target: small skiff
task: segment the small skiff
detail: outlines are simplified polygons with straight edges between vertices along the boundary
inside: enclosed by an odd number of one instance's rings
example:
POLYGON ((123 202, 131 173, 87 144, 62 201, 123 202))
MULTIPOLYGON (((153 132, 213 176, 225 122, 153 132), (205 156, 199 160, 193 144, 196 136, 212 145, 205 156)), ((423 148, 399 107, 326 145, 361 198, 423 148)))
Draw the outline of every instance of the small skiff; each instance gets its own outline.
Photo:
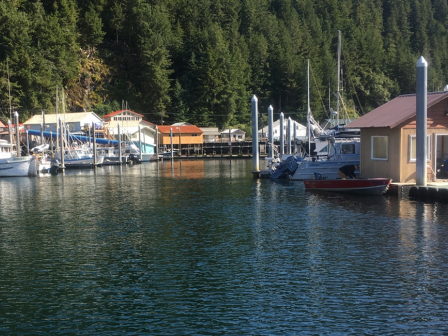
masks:
POLYGON ((392 179, 386 178, 368 178, 364 179, 360 178, 361 179, 333 179, 305 180, 304 183, 306 190, 318 190, 338 192, 351 193, 374 195, 381 195, 387 191, 391 183, 392 179))

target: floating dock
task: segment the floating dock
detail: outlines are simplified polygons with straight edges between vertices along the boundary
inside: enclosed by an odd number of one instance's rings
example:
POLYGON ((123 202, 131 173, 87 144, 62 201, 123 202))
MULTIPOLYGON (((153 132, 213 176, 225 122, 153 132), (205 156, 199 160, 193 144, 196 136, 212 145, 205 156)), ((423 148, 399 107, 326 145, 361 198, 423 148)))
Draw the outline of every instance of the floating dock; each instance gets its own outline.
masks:
POLYGON ((392 183, 386 195, 395 195, 399 197, 403 197, 425 202, 430 203, 436 202, 443 203, 448 203, 448 181, 443 181, 439 182, 432 182, 427 184, 427 186, 418 186, 414 184, 410 184, 392 183))

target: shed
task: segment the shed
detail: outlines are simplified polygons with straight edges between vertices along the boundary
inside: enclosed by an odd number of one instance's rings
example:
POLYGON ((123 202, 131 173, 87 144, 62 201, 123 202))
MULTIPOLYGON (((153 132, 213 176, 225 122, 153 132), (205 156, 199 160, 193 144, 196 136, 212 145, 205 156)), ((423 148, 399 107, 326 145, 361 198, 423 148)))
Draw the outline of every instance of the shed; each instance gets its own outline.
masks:
POLYGON ((197 151, 202 147, 203 143, 203 131, 198 127, 194 125, 182 126, 166 125, 168 126, 158 126, 158 130, 159 144, 162 148, 169 149, 172 141, 174 149, 180 150, 185 150, 186 152, 197 151))
MULTIPOLYGON (((361 176, 366 177, 391 177, 395 183, 415 183, 416 179, 416 94, 406 94, 397 97, 347 125, 346 128, 359 128, 361 132, 361 176)), ((431 177, 435 177, 435 173, 439 167, 448 156, 448 92, 433 92, 427 94, 427 161, 431 177)))

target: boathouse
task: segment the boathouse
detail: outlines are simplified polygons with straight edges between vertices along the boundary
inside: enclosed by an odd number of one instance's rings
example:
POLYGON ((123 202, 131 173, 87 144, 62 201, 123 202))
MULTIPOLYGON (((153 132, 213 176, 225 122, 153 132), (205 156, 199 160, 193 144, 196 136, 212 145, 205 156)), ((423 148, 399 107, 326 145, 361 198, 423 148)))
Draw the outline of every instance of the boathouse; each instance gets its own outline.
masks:
MULTIPOLYGON (((415 183, 416 179, 416 94, 411 94, 401 95, 348 124, 345 128, 359 128, 361 136, 361 177, 391 177, 395 183, 415 183)), ((428 93, 427 98, 427 147, 428 181, 434 180, 438 168, 448 156, 448 91, 428 93)))
POLYGON ((33 130, 40 131, 42 124, 45 132, 57 132, 57 124, 60 117, 68 127, 68 129, 71 134, 79 134, 83 133, 86 127, 90 127, 94 123, 97 125, 102 125, 102 119, 93 112, 69 112, 71 113, 57 114, 37 114, 29 119, 24 123, 26 130, 33 130))
POLYGON ((175 150, 181 150, 178 152, 189 154, 193 153, 198 152, 202 149, 203 141, 203 131, 198 127, 194 125, 177 126, 173 125, 169 125, 165 126, 158 126, 158 131, 159 147, 166 149, 170 149, 172 143, 175 150))
POLYGON ((108 134, 110 134, 112 139, 118 140, 118 125, 120 125, 120 132, 122 135, 122 140, 127 140, 131 141, 138 146, 140 141, 142 142, 142 153, 155 153, 156 125, 147 121, 143 120, 144 115, 135 112, 130 110, 119 110, 103 116, 104 124, 108 134))

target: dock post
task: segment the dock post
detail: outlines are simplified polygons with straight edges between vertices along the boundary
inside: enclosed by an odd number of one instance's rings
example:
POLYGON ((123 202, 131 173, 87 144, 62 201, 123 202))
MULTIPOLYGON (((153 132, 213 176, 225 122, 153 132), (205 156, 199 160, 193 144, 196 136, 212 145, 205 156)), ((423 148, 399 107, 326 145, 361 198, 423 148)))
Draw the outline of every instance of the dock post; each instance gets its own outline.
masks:
POLYGON ((8 119, 8 130, 9 142, 12 146, 13 145, 13 141, 12 128, 11 120, 8 119))
POLYGON ((269 149, 269 158, 273 158, 274 156, 274 148, 273 129, 273 108, 271 104, 268 109, 268 129, 269 149))
POLYGON ((159 158, 159 141, 158 126, 156 126, 155 129, 156 133, 155 131, 156 141, 156 159, 158 162, 159 158))
POLYGON ((280 149, 279 154, 280 152, 280 157, 281 161, 283 159, 284 149, 284 115, 282 111, 280 114, 280 149))
POLYGON ((122 151, 121 144, 122 146, 121 141, 121 130, 120 123, 117 124, 118 138, 118 142, 119 158, 120 166, 121 166, 123 162, 122 161, 122 151))
POLYGON ((292 118, 288 117, 287 126, 287 154, 290 155, 291 153, 291 119, 292 118))
POLYGON ((92 121, 93 140, 93 148, 94 164, 93 164, 95 168, 97 165, 97 155, 96 140, 95 123, 96 122, 92 121))
POLYGON ((174 157, 173 156, 173 131, 171 126, 170 131, 170 137, 171 151, 170 155, 171 161, 172 161, 174 157))
POLYGON ((417 62, 416 77, 417 81, 416 100, 416 184, 419 186, 427 186, 427 66, 427 62, 422 55, 417 62))
POLYGON ((14 114, 15 132, 16 137, 16 141, 17 157, 20 157, 21 155, 20 141, 19 124, 19 117, 17 111, 14 114))
POLYGON ((296 154, 297 152, 297 146, 296 142, 297 132, 296 133, 297 124, 295 120, 293 123, 293 142, 294 144, 293 149, 293 153, 296 154))
POLYGON ((28 130, 26 130, 26 134, 27 148, 27 155, 31 154, 30 153, 29 138, 29 134, 28 130))
POLYGON ((253 162, 253 166, 254 172, 259 172, 259 157, 258 136, 258 104, 257 106, 258 101, 257 97, 254 95, 251 100, 252 109, 252 148, 253 162))
POLYGON ((44 129, 43 122, 41 122, 40 127, 40 134, 41 132, 40 139, 40 144, 43 145, 44 143, 44 138, 43 133, 44 129))
POLYGON ((60 150, 61 162, 60 166, 64 171, 65 167, 65 159, 64 155, 65 153, 64 146, 63 131, 63 123, 61 118, 59 117, 58 123, 59 125, 60 134, 59 138, 60 144, 60 150))
POLYGON ((141 125, 138 125, 139 142, 140 153, 139 157, 141 161, 142 159, 142 150, 143 152, 142 145, 142 138, 141 129, 141 125))

